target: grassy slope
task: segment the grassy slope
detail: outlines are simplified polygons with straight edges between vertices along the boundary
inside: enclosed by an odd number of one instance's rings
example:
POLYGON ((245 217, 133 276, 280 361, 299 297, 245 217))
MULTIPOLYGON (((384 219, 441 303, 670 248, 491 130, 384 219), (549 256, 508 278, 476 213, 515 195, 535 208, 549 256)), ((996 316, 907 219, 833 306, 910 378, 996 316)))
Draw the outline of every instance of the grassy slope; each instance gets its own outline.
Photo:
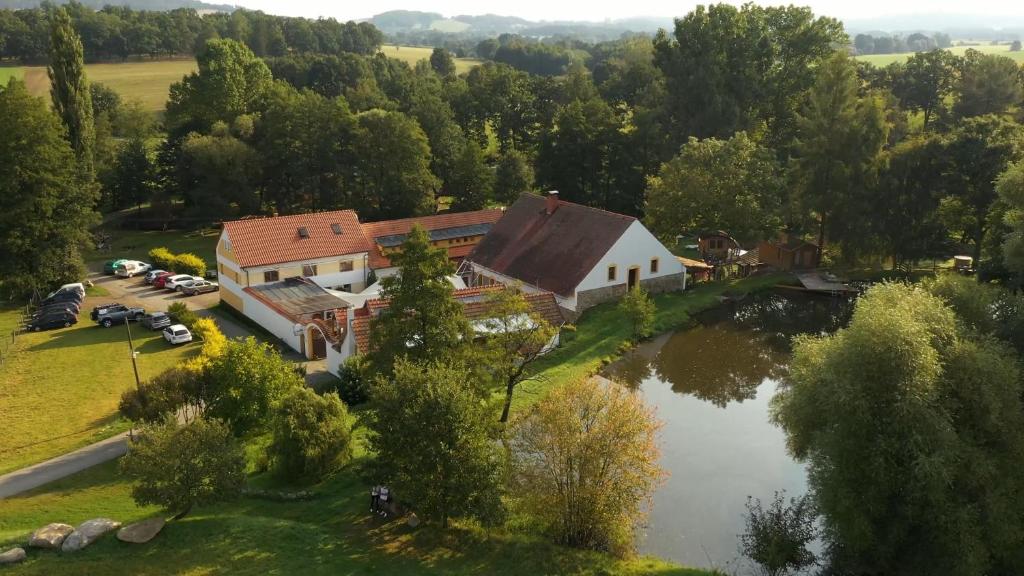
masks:
MULTIPOLYGON (((1012 52, 1009 51, 1009 45, 1004 44, 994 46, 990 45, 970 46, 955 46, 948 49, 951 52, 962 57, 968 49, 973 49, 988 54, 996 54, 1011 58, 1018 62, 1024 62, 1024 51, 1012 52)), ((903 62, 913 55, 913 51, 908 53, 890 54, 864 55, 856 57, 856 59, 867 62, 879 67, 883 67, 894 62, 903 62)))
MULTIPOLYGON (((117 92, 124 98, 141 100, 146 110, 157 112, 164 109, 168 97, 170 85, 181 80, 184 75, 196 70, 196 62, 192 60, 158 60, 135 62, 86 64, 86 75, 90 81, 103 83, 117 92)), ((47 97, 50 84, 44 66, 23 67, 25 82, 35 95, 47 97)))
POLYGON ((106 229, 111 234, 111 247, 109 251, 91 251, 84 255, 88 264, 96 264, 111 259, 124 258, 148 261, 148 250, 157 247, 165 247, 175 253, 191 252, 203 259, 210 268, 216 268, 216 244, 219 237, 219 231, 210 229, 195 231, 168 231, 170 232, 121 230, 113 226, 106 229))
MULTIPOLYGON (((398 59, 407 62, 410 66, 414 66, 418 61, 430 58, 433 48, 389 45, 383 45, 380 51, 389 57, 398 59)), ((481 60, 470 58, 455 58, 456 72, 460 74, 468 71, 482 62, 481 60)))
MULTIPOLYGON (((104 329, 89 321, 88 312, 103 298, 99 296, 85 300, 79 325, 66 329, 19 335, 14 345, 14 355, 0 367, 0 404, 3 414, 3 432, 0 436, 0 474, 51 458, 108 437, 127 426, 117 418, 117 407, 121 393, 135 385, 133 371, 128 355, 126 332, 123 326, 104 329)), ((158 332, 147 331, 136 325, 133 331, 134 348, 139 351, 138 363, 140 378, 148 379, 177 364, 198 350, 198 343, 175 347, 166 343, 158 332)), ((20 309, 0 309, 0 328, 19 324, 20 309)))

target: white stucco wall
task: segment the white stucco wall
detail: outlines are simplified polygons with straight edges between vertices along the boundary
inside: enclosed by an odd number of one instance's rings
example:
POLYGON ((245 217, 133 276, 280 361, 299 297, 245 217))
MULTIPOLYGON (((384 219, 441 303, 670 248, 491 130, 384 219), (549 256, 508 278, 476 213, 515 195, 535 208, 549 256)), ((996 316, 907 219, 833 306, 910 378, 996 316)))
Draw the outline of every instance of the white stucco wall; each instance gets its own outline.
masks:
POLYGON ((301 352, 301 343, 302 335, 295 335, 293 331, 294 323, 246 292, 229 278, 220 276, 221 290, 228 290, 242 300, 244 308, 243 314, 248 317, 273 334, 297 352, 301 352))
POLYGON ((672 253, 639 221, 635 221, 601 259, 577 287, 578 292, 626 283, 628 279, 628 272, 631 267, 639 267, 640 281, 683 273, 685 268, 672 253), (608 267, 613 264, 617 266, 616 279, 610 282, 607 277, 608 267), (650 267, 651 258, 659 258, 658 273, 652 273, 650 267))

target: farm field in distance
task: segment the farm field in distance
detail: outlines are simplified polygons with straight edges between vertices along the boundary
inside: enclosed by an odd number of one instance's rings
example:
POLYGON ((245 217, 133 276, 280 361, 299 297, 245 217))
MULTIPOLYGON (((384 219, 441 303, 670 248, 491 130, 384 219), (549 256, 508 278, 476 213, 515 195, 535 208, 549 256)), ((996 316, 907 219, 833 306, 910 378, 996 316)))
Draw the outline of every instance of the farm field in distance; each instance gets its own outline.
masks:
POLYGON ((13 77, 16 78, 21 78, 23 74, 23 68, 15 66, 16 67, 9 67, 5 66, 0 68, 0 85, 6 85, 9 79, 13 77))
MULTIPOLYGON (((1024 62, 1024 51, 1011 52, 1009 44, 992 45, 988 44, 981 44, 983 45, 971 46, 956 45, 947 49, 954 54, 960 56, 964 55, 968 49, 973 49, 986 54, 995 54, 1011 58, 1018 62, 1024 62)), ((883 67, 894 62, 903 62, 915 53, 913 52, 906 52, 895 54, 876 54, 857 56, 856 60, 867 62, 879 67, 883 67)))
MULTIPOLYGON (((101 83, 109 87, 126 99, 136 99, 141 101, 147 110, 154 112, 161 112, 165 107, 171 83, 181 80, 183 76, 196 70, 196 62, 191 59, 172 60, 133 61, 121 63, 99 63, 86 65, 86 74, 89 81, 101 83)), ((23 77, 30 91, 37 96, 48 97, 49 83, 45 66, 31 66, 18 69, 23 71, 23 77)), ((0 68, 0 79, 6 80, 3 76, 6 69, 0 68)))
MULTIPOLYGON (((414 66, 419 60, 426 60, 430 58, 433 48, 427 47, 419 47, 390 45, 384 44, 381 48, 382 53, 389 57, 398 59, 407 62, 410 66, 414 66)), ((483 62, 481 60, 473 58, 455 58, 456 72, 460 74, 468 71, 483 62)))

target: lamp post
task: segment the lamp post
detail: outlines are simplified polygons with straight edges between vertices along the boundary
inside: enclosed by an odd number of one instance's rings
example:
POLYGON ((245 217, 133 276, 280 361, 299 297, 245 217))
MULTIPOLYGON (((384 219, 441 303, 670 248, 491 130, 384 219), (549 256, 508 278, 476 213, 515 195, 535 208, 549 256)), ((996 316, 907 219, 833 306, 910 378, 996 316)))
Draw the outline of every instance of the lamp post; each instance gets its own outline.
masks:
POLYGON ((141 386, 137 367, 136 356, 137 354, 134 348, 130 328, 130 321, 126 316, 125 322, 131 358, 137 389, 141 389, 141 386))

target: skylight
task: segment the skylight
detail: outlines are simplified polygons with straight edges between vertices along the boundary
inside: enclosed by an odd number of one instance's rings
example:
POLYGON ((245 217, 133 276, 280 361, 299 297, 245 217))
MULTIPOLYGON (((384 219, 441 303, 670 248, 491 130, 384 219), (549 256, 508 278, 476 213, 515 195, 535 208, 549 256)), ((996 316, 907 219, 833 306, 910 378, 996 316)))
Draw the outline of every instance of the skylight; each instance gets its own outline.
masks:
POLYGON ((298 230, 298 235, 302 238, 309 238, 309 233, 307 228, 305 227, 299 227, 298 230))
POLYGON ((338 235, 342 234, 342 229, 339 223, 334 223, 330 225, 332 230, 336 235, 338 235))

